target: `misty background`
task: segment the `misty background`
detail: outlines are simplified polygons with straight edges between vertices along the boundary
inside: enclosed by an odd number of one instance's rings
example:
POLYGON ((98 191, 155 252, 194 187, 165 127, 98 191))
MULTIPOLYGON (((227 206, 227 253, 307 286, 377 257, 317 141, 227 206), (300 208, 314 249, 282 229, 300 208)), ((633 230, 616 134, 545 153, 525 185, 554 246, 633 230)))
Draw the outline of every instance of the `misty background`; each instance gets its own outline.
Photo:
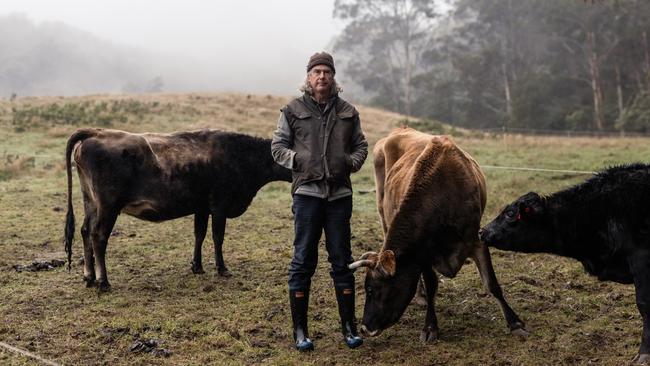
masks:
POLYGON ((436 122, 471 128, 552 131, 581 131, 650 133, 650 0, 388 0, 272 1, 203 2, 198 0, 148 2, 138 0, 102 2, 24 0, 0 3, 0 98, 35 95, 76 95, 94 93, 128 93, 221 91, 292 96, 305 76, 305 63, 312 53, 323 50, 334 53, 338 80, 343 86, 345 99, 436 122))
POLYGON ((306 61, 312 53, 326 49, 341 28, 332 17, 333 2, 327 1, 301 1, 297 0, 259 1, 250 0, 209 2, 197 0, 175 1, 131 1, 119 0, 95 2, 76 0, 48 1, 23 0, 0 2, 0 96, 7 97, 14 92, 18 95, 76 95, 81 94, 150 91, 180 92, 193 91, 231 91, 293 95, 304 77, 306 61))

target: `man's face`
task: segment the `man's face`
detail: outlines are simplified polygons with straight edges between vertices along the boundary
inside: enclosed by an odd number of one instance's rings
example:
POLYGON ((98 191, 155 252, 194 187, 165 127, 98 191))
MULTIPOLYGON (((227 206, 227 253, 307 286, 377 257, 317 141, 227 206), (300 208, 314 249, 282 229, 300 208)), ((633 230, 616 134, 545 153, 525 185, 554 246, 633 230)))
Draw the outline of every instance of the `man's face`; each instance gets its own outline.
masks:
POLYGON ((333 79, 333 73, 330 67, 323 65, 316 65, 309 71, 308 76, 308 81, 314 92, 314 93, 327 95, 330 92, 333 79))

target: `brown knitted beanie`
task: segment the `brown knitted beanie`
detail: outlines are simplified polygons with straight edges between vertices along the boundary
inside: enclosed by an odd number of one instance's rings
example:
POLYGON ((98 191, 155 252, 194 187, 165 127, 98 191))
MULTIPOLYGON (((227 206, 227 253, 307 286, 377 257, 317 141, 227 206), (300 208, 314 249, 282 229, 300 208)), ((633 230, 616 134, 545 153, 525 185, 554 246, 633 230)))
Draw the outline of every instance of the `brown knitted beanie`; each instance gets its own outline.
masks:
POLYGON ((308 73, 314 66, 319 65, 325 65, 331 68, 333 73, 335 73, 334 61, 332 56, 326 52, 319 52, 321 53, 316 53, 311 56, 308 63, 307 68, 308 73))

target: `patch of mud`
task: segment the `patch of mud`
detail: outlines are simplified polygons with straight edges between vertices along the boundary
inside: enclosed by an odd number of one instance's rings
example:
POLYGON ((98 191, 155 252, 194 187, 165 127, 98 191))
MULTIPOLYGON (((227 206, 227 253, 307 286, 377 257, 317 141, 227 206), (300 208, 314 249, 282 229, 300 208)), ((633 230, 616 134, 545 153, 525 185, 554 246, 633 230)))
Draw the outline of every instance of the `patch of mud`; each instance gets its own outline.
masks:
POLYGON ((66 261, 55 259, 47 261, 34 261, 28 265, 24 265, 18 264, 11 266, 18 272, 23 272, 25 271, 30 272, 47 271, 64 265, 66 261))
POLYGON ((521 276, 517 277, 517 279, 526 284, 532 286, 538 287, 542 286, 542 284, 539 280, 526 276, 521 276))
POLYGON ((162 342, 158 340, 154 339, 150 339, 146 340, 136 340, 130 347, 129 352, 136 353, 149 353, 155 356, 169 357, 172 353, 167 349, 158 347, 162 342))
POLYGON ((124 336, 129 334, 131 328, 127 327, 120 327, 114 328, 106 327, 99 330, 102 336, 102 340, 105 344, 114 343, 118 339, 124 336))

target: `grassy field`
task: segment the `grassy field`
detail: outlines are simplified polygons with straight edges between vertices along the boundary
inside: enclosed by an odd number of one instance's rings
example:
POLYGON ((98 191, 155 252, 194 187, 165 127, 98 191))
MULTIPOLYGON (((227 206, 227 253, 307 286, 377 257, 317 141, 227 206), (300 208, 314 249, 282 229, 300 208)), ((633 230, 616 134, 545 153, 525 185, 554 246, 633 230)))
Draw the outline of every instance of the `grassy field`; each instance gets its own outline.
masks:
MULTIPOLYGON (((126 96, 93 96, 74 98, 22 98, 12 102, 0 101, 0 335, 0 340, 62 364, 72 365, 335 364, 522 365, 575 364, 619 365, 629 362, 638 350, 642 322, 635 305, 633 287, 601 282, 587 276, 579 263, 547 255, 524 255, 492 250, 495 270, 509 302, 533 332, 526 342, 510 336, 496 302, 483 290, 474 264, 466 265, 455 279, 442 278, 436 303, 441 336, 434 344, 422 344, 417 340, 424 321, 424 308, 412 303, 399 323, 377 338, 367 339, 361 349, 349 350, 341 343, 335 299, 324 248, 314 280, 310 310, 310 327, 317 351, 301 355, 292 349, 286 280, 293 233, 288 183, 272 183, 261 190, 244 216, 228 221, 223 255, 234 277, 224 278, 216 276, 211 238, 204 243, 204 275, 193 275, 190 269, 193 240, 192 217, 156 224, 121 215, 108 244, 107 263, 113 291, 100 295, 82 283, 82 244, 77 232, 71 273, 63 267, 41 272, 17 272, 12 266, 29 264, 34 260, 65 259, 62 240, 65 211, 66 189, 63 153, 67 137, 77 126, 103 126, 137 132, 219 128, 270 137, 286 98, 224 94, 126 96), (158 347, 170 351, 170 356, 129 352, 135 341, 157 339, 158 347)), ((633 138, 605 139, 547 137, 495 136, 448 129, 458 143, 483 165, 512 166, 595 171, 617 163, 650 160, 650 140, 633 138)), ((546 194, 582 181, 587 175, 485 169, 489 192, 485 223, 495 216, 506 203, 531 190, 546 194)), ((382 236, 373 195, 359 192, 374 188, 371 159, 354 177, 353 254, 380 249, 382 236)), ((363 127, 371 145, 404 120, 402 116, 369 108, 360 108, 363 127)), ((32 364, 29 360, 0 349, 0 364, 32 364)), ((79 183, 74 179, 74 201, 78 228, 83 216, 79 183)), ((362 272, 357 277, 357 316, 361 318, 363 299, 362 272)), ((443 128, 437 123, 420 123, 424 127, 443 128)))

